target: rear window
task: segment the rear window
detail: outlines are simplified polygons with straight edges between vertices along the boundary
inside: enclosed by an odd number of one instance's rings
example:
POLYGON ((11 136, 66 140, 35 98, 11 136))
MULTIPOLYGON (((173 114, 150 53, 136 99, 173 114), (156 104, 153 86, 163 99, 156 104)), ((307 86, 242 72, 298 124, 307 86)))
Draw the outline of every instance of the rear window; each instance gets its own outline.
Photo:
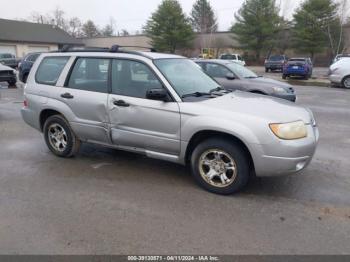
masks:
POLYGON ((65 66, 69 59, 69 57, 47 57, 42 60, 42 61, 37 71, 36 76, 35 78, 37 83, 41 84, 50 85, 56 85, 57 82, 65 66))
POLYGON ((31 54, 33 55, 29 55, 26 60, 31 62, 35 62, 37 58, 38 58, 40 54, 31 54))
POLYGON ((236 60, 236 55, 226 54, 224 55, 223 56, 222 54, 221 59, 226 60, 236 60))

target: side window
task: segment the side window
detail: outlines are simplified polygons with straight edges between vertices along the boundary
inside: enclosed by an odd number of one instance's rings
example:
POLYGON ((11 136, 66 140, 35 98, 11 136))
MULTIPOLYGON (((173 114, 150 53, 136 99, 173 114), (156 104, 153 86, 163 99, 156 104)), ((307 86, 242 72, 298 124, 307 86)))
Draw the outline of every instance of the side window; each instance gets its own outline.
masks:
POLYGON ((108 93, 108 75, 110 64, 110 59, 100 58, 78 58, 74 65, 73 69, 70 76, 67 87, 70 88, 83 90, 95 92, 108 93))
POLYGON ((146 98, 146 94, 148 90, 158 88, 163 88, 163 86, 154 73, 148 66, 142 63, 136 61, 126 60, 113 60, 112 73, 112 93, 119 95, 135 97, 140 98, 146 98))
POLYGON ((65 66, 69 59, 69 57, 45 57, 41 62, 35 76, 36 82, 40 84, 51 85, 56 85, 57 82, 65 66))
POLYGON ((27 59, 26 60, 31 62, 35 62, 37 58, 38 58, 40 54, 32 54, 34 55, 29 55, 27 59))
POLYGON ((216 78, 225 78, 228 73, 230 73, 230 71, 228 69, 221 65, 208 63, 207 65, 207 69, 206 71, 211 77, 216 78))

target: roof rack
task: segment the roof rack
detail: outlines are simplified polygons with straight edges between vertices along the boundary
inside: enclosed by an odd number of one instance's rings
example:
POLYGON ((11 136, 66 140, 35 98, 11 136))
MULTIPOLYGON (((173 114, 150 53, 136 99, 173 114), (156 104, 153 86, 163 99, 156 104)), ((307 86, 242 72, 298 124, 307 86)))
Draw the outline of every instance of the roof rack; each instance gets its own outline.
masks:
POLYGON ((130 48, 145 49, 150 51, 151 52, 157 52, 154 48, 138 46, 124 46, 114 45, 110 48, 96 47, 84 47, 78 46, 66 45, 61 48, 61 49, 57 51, 53 51, 53 52, 59 52, 63 53, 68 52, 101 52, 120 53, 133 54, 143 56, 148 58, 152 58, 139 51, 136 51, 126 50, 123 48, 130 48))
POLYGON ((125 48, 130 48, 145 49, 150 51, 151 52, 157 52, 156 49, 148 47, 138 46, 126 46, 114 45, 110 48, 102 47, 85 47, 68 45, 64 45, 58 52, 109 52, 114 53, 133 52, 138 52, 136 51, 131 51, 123 49, 125 48))

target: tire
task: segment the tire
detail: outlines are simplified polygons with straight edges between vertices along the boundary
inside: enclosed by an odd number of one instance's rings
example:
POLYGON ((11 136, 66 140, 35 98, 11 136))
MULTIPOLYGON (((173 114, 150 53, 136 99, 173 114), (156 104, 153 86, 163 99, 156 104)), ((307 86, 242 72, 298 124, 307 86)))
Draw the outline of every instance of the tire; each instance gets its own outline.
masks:
POLYGON ((342 87, 349 89, 350 89, 350 76, 346 76, 342 81, 342 87))
POLYGON ((269 69, 267 68, 265 68, 265 72, 268 73, 269 71, 269 69))
POLYGON ((309 76, 307 75, 305 75, 304 78, 305 80, 309 80, 309 76))
POLYGON ((25 74, 23 77, 22 81, 23 83, 27 83, 28 75, 29 74, 25 74))
POLYGON ((59 115, 55 115, 48 118, 45 123, 43 130, 45 141, 47 145, 51 152, 57 156, 62 157, 68 158, 73 156, 77 154, 79 150, 81 142, 76 136, 73 131, 70 127, 68 122, 63 116, 59 115))
POLYGON ((193 152, 191 158, 191 164, 192 174, 197 183, 206 190, 215 194, 228 195, 239 192, 242 189, 247 185, 250 175, 250 168, 248 156, 244 150, 237 144, 229 140, 213 138, 206 140, 198 145, 193 152), (222 177, 219 173, 225 173, 226 177, 222 177), (211 173, 213 177, 211 179, 206 175, 210 175, 211 173))
POLYGON ((8 85, 14 87, 12 86, 16 86, 16 81, 12 80, 13 81, 8 81, 8 85))
POLYGON ((282 76, 282 80, 283 78, 285 80, 287 77, 287 75, 283 74, 282 76))

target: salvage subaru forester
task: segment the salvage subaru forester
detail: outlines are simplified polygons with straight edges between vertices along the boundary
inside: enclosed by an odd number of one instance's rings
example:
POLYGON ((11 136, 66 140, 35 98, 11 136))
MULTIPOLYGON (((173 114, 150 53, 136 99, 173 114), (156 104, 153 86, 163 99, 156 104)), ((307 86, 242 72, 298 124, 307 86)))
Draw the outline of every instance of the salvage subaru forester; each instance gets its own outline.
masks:
POLYGON ((28 78, 24 93, 25 97, 24 106, 21 112, 25 122, 43 133, 48 148, 58 157, 70 157, 76 154, 82 141, 144 154, 149 157, 190 165, 193 176, 200 186, 211 192, 222 194, 231 194, 237 192, 247 184, 249 176, 253 174, 261 177, 295 173, 305 168, 311 161, 315 151, 319 136, 316 122, 310 110, 280 99, 237 91, 233 92, 226 91, 214 80, 207 75, 192 61, 180 56, 151 52, 129 51, 116 46, 109 49, 63 50, 59 52, 42 54, 37 60, 28 78))

